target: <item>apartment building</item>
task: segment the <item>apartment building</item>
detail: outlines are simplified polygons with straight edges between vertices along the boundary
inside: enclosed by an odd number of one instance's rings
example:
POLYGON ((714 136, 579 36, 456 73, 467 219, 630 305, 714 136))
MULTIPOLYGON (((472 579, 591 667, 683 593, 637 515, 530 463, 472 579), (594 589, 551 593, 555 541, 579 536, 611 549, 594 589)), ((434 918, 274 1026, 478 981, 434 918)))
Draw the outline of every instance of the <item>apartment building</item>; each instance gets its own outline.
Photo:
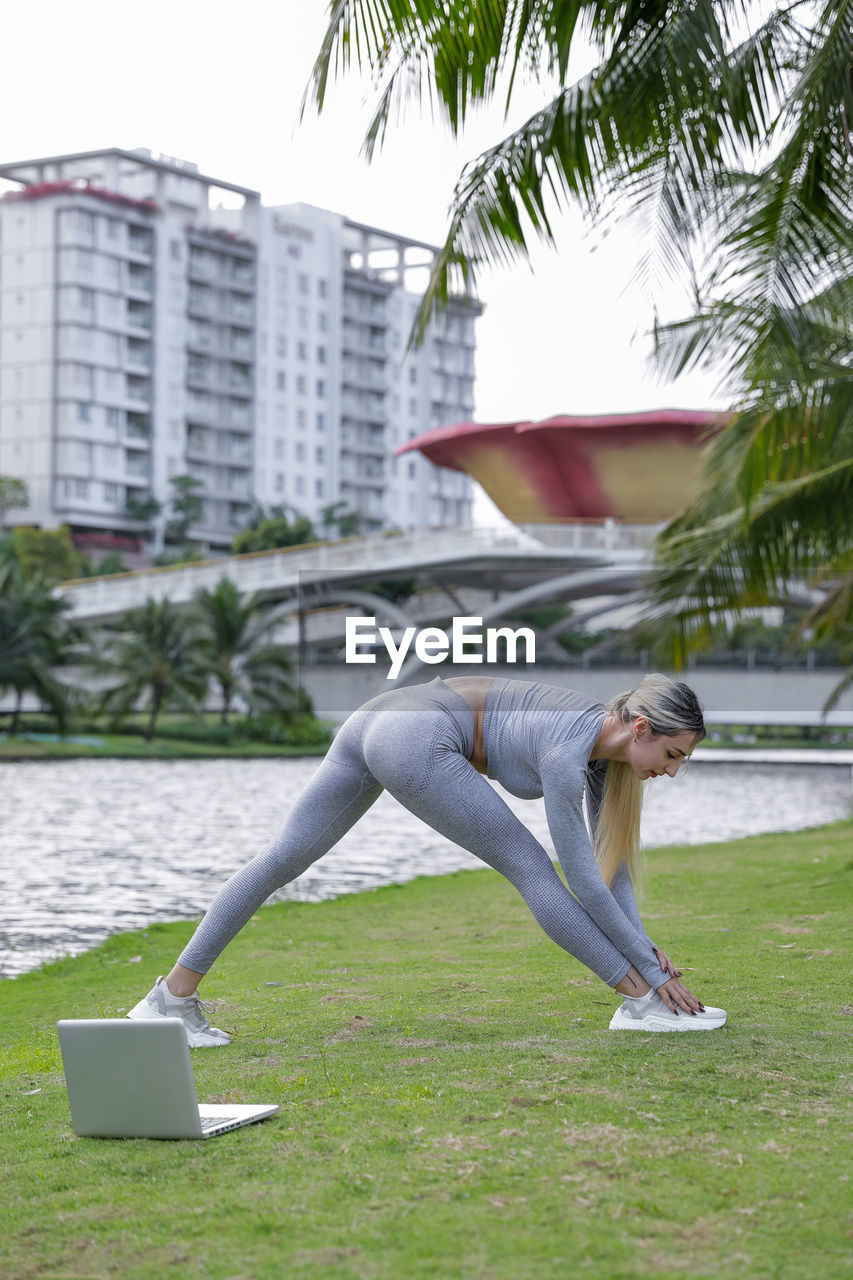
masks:
MULTIPOLYGON (((307 205, 266 207, 257 192, 201 174, 194 165, 145 152, 110 150, 34 160, 0 167, 8 191, 0 200, 0 472, 27 480, 31 506, 16 519, 48 528, 67 523, 81 542, 132 539, 145 529, 139 506, 152 496, 167 506, 171 476, 190 474, 198 481, 204 514, 190 536, 211 549, 226 549, 256 503, 287 506, 321 524, 324 510, 339 503, 360 516, 364 530, 470 524, 472 499, 468 477, 435 467, 424 459, 394 459, 393 448, 432 426, 469 419, 473 412, 476 301, 459 299, 431 326, 424 345, 407 352, 408 336, 433 247, 307 205)), ((162 542, 166 510, 154 523, 154 544, 162 542)))

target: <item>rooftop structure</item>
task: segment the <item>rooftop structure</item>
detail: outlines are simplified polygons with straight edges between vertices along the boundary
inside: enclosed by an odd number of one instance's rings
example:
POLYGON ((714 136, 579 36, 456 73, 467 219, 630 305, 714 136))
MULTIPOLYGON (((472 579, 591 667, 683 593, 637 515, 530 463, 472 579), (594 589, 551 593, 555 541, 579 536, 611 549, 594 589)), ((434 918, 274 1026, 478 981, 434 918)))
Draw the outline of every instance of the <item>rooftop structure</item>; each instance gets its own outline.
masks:
POLYGON ((613 518, 632 523, 654 523, 669 520, 688 500, 704 442, 726 421, 726 414, 672 408, 640 413, 590 416, 559 415, 540 421, 481 424, 470 421, 438 427, 400 446, 398 454, 418 451, 435 465, 464 472, 477 480, 501 511, 518 524, 542 524, 613 518))

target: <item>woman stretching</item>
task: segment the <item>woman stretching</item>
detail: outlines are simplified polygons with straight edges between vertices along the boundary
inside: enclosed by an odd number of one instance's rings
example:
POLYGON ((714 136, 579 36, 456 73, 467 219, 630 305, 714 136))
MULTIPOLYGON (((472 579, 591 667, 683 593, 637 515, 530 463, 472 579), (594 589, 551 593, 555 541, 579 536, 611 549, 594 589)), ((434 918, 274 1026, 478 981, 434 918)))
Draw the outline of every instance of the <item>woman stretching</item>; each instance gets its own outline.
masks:
POLYGON ((208 1023, 196 993, 201 979, 233 937, 271 893, 295 879, 342 837, 386 789, 421 820, 501 873, 513 884, 546 934, 624 997, 609 1028, 648 1031, 711 1030, 726 1023, 726 1011, 704 1006, 685 985, 669 957, 646 936, 631 884, 638 852, 643 779, 675 775, 705 733, 701 707, 689 686, 652 673, 634 690, 616 696, 606 709, 582 694, 545 684, 484 677, 465 677, 391 690, 367 702, 344 723, 323 761, 269 847, 226 881, 172 971, 127 1015, 132 1018, 181 1017, 193 1047, 228 1044, 230 1036, 208 1023), (570 892, 557 873, 547 852, 490 786, 483 773, 520 798, 544 797, 548 825, 570 892), (585 793, 593 836, 591 844, 581 808, 585 793))

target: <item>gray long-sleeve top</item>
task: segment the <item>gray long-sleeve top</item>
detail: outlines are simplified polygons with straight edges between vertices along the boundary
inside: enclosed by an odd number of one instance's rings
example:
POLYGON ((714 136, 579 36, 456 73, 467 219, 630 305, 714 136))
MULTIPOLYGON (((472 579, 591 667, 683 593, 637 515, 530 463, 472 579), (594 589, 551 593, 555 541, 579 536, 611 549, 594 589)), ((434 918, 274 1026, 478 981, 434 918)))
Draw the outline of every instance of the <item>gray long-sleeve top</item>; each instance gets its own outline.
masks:
POLYGON ((483 735, 488 774, 512 794, 524 798, 544 797, 548 826, 569 887, 601 930, 654 988, 666 980, 641 921, 627 866, 623 862, 609 889, 602 879, 581 808, 585 792, 594 834, 600 811, 608 762, 588 760, 606 714, 604 706, 579 693, 540 683, 496 679, 488 691, 484 712, 483 735))

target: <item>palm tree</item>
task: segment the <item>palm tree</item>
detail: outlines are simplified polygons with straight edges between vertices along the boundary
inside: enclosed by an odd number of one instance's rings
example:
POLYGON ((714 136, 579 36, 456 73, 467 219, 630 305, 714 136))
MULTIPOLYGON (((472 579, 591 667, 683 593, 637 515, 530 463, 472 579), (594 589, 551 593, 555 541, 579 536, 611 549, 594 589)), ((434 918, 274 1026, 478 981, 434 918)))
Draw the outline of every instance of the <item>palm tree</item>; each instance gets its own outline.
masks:
POLYGON ((206 676, 200 657, 201 639, 197 625, 168 600, 159 601, 149 598, 141 608, 129 612, 120 623, 121 630, 118 635, 105 638, 105 652, 91 663, 95 670, 118 681, 102 696, 100 710, 109 712, 116 723, 140 706, 147 707, 149 714, 143 737, 151 741, 161 710, 174 706, 194 714, 199 712, 206 686, 206 676))
POLYGON ((68 662, 77 635, 64 618, 68 603, 54 596, 41 578, 25 579, 14 560, 0 560, 0 694, 12 689, 17 696, 10 731, 17 734, 23 698, 28 691, 34 693, 56 718, 60 728, 64 730, 70 706, 71 691, 55 678, 54 669, 68 662))
POLYGON ((201 626, 202 643, 199 653, 200 668, 218 684, 221 694, 221 723, 226 723, 235 697, 240 697, 252 711, 292 711, 301 703, 289 679, 293 667, 286 648, 273 642, 270 634, 281 619, 273 611, 261 613, 256 594, 243 600, 231 579, 222 578, 213 592, 201 588, 194 600, 201 626))
POLYGON ((785 598, 785 580, 819 581, 828 597, 819 618, 825 634, 847 616, 843 604, 853 545, 853 324, 853 146, 853 10, 845 0, 765 4, 719 0, 477 0, 449 0, 438 7, 405 0, 335 0, 307 96, 321 110, 332 74, 345 73, 354 58, 372 74, 379 98, 364 143, 370 157, 407 96, 426 98, 457 134, 472 107, 503 92, 507 108, 523 78, 551 82, 558 92, 521 127, 464 167, 452 198, 448 236, 435 261, 415 332, 421 338, 433 307, 475 286, 478 268, 526 257, 530 234, 556 244, 555 210, 574 200, 594 219, 636 213, 649 233, 637 270, 651 280, 657 269, 686 275, 695 296, 693 315, 656 331, 660 367, 673 375, 702 362, 714 368, 733 402, 730 424, 709 448, 701 491, 661 539, 654 599, 670 620, 676 658, 703 641, 718 614, 785 598), (591 73, 569 83, 569 58, 582 37, 591 43, 599 60, 591 73))

